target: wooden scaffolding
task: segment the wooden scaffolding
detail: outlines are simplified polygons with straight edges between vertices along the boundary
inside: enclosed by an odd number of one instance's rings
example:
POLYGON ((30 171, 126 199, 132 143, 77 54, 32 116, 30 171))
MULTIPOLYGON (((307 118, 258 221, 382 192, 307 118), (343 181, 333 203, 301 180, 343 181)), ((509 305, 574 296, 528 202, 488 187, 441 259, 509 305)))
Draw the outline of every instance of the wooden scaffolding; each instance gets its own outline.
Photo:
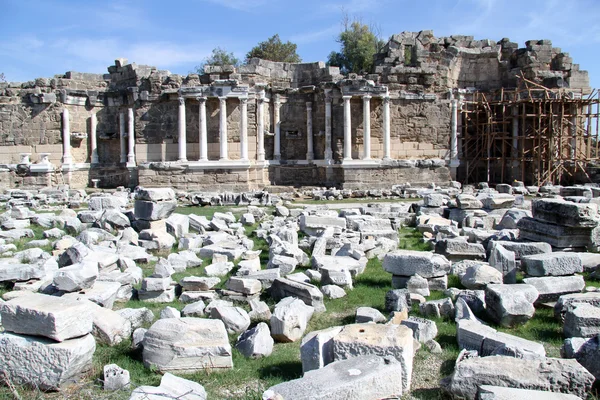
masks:
POLYGON ((508 183, 517 180, 533 185, 541 185, 545 183, 566 184, 593 182, 599 158, 599 144, 600 92, 593 91, 589 94, 568 89, 549 89, 529 81, 521 77, 522 87, 514 90, 503 90, 493 93, 475 92, 462 102, 462 126, 459 130, 459 156, 461 163, 459 178, 465 183, 485 182, 508 183))

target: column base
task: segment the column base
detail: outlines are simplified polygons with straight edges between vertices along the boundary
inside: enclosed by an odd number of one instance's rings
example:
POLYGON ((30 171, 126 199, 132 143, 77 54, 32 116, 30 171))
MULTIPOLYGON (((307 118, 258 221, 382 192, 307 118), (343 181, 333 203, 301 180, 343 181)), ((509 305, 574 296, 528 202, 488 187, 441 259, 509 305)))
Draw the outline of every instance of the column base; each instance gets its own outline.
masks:
POLYGON ((178 159, 178 162, 187 162, 188 161, 187 158, 182 158, 178 159))

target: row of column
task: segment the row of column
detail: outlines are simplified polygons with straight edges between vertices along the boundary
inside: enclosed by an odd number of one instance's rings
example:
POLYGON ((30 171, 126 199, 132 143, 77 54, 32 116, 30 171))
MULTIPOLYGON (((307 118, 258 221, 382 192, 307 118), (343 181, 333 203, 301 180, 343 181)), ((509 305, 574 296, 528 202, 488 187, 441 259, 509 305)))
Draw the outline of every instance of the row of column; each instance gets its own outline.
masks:
MULTIPOLYGON (((128 124, 127 130, 128 136, 128 150, 126 153, 125 134, 125 125, 126 121, 124 112, 120 112, 119 116, 120 136, 120 162, 127 163, 127 166, 136 166, 135 155, 134 110, 130 107, 128 110, 128 116, 127 120, 128 124)), ((69 165, 73 163, 71 152, 71 140, 70 119, 69 110, 65 108, 62 112, 62 132, 63 152, 62 163, 69 165)), ((91 164, 99 164, 97 145, 97 117, 95 113, 90 116, 90 140, 91 164)))
MULTIPOLYGON (((351 124, 351 95, 343 95, 344 107, 344 138, 343 159, 346 161, 352 161, 351 124)), ((370 114, 370 101, 372 97, 368 95, 362 96, 363 102, 363 140, 364 144, 363 149, 363 159, 367 160, 371 159, 371 137, 370 114)), ((383 159, 388 161, 391 157, 390 140, 390 97, 386 95, 382 97, 383 101, 383 150, 384 154, 383 159)), ((328 119, 327 114, 327 107, 329 104, 329 124, 331 120, 331 100, 326 98, 326 124, 328 119)))

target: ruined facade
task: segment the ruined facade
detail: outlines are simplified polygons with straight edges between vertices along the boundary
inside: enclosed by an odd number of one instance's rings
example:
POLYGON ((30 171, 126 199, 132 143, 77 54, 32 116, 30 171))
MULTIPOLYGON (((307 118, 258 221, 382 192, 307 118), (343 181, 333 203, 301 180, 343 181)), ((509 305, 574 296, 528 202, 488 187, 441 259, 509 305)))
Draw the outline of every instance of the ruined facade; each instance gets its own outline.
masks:
POLYGON ((476 40, 467 36, 435 37, 431 31, 395 34, 376 58, 373 74, 341 76, 338 67, 328 67, 323 62, 292 64, 253 59, 243 66, 207 66, 203 75, 191 74, 185 77, 120 59, 104 74, 70 73, 23 83, 0 83, 0 184, 5 187, 26 187, 68 183, 73 187, 101 186, 167 186, 189 190, 209 189, 246 190, 272 185, 330 185, 348 188, 387 187, 408 182, 419 184, 442 183, 461 178, 461 162, 466 104, 475 94, 522 88, 522 82, 584 95, 590 92, 587 73, 547 40, 527 42, 524 49, 509 41, 476 40))

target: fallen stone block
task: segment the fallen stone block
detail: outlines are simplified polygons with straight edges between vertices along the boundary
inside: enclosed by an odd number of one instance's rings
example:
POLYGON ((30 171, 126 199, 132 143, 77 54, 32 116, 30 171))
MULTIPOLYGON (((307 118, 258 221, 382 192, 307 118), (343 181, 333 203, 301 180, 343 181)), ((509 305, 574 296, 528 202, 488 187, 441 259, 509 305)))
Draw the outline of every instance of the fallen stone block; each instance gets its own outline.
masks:
POLYGON ((402 371, 402 387, 404 391, 410 391, 414 351, 413 332, 407 327, 402 325, 386 324, 353 324, 344 326, 340 332, 333 339, 333 344, 334 358, 336 361, 343 360, 363 355, 376 355, 384 357, 393 357, 400 362, 402 371))
POLYGON ((534 304, 557 301, 562 295, 582 292, 585 286, 584 277, 577 275, 572 276, 559 276, 537 277, 523 279, 524 283, 534 286, 540 295, 534 304))
POLYGON ((303 371, 304 373, 311 370, 322 368, 334 361, 333 338, 340 332, 343 327, 337 326, 308 333, 302 340, 300 349, 303 371))
POLYGON ((596 335, 600 333, 600 308, 594 306, 590 304, 579 304, 575 303, 567 309, 564 318, 563 333, 565 337, 581 337, 588 338, 596 335))
POLYGON ((255 359, 269 356, 272 353, 274 342, 271 336, 269 328, 267 324, 262 322, 255 327, 245 332, 238 337, 235 347, 246 357, 255 359))
POLYGON ((451 261, 455 261, 467 259, 474 260, 486 260, 486 252, 484 246, 478 243, 470 243, 465 240, 457 238, 458 239, 444 239, 436 241, 435 252, 444 256, 451 261))
POLYGON ((245 331, 249 326, 251 322, 247 312, 239 307, 224 307, 218 306, 211 309, 210 314, 211 318, 223 321, 226 329, 229 334, 238 334, 245 331))
POLYGON ((485 288, 489 284, 503 284, 503 277, 502 272, 488 265, 482 264, 484 265, 479 265, 468 267, 465 273, 460 278, 461 284, 468 289, 476 290, 485 288))
POLYGON ((534 286, 525 284, 491 284, 486 287, 485 292, 485 299, 488 315, 497 323, 503 326, 510 327, 525 323, 532 318, 535 312, 534 303, 538 297, 538 293, 534 286))
POLYGON ((103 372, 103 389, 106 391, 115 391, 119 390, 128 389, 131 383, 130 379, 130 375, 129 371, 121 368, 115 364, 104 365, 103 372))
POLYGON ((85 335, 92 331, 93 316, 89 306, 79 301, 35 293, 31 293, 0 304, 0 315, 4 329, 9 332, 28 335, 43 336, 60 342, 73 338, 85 335))
POLYGON ((527 274, 528 275, 533 277, 554 276, 559 276, 574 275, 572 274, 583 272, 583 266, 580 258, 576 253, 560 252, 554 252, 545 254, 531 255, 522 257, 521 264, 527 274))
POLYGON ((280 342, 293 342, 298 340, 302 337, 315 310, 312 306, 307 305, 299 299, 292 297, 286 297, 277 303, 271 317, 270 322, 271 334, 274 339, 280 342))
POLYGON ((529 360, 503 356, 495 356, 493 357, 478 357, 459 359, 451 376, 442 380, 441 385, 444 390, 456 398, 475 400, 478 388, 483 385, 500 385, 513 388, 568 393, 585 399, 595 378, 575 360, 551 358, 529 360))
POLYGON ((160 386, 156 387, 148 386, 140 386, 134 389, 129 400, 157 400, 170 399, 193 400, 207 400, 207 395, 205 389, 198 383, 178 377, 167 372, 162 376, 160 386))
POLYGON ((263 395, 263 399, 268 400, 284 399, 305 400, 311 400, 317 398, 336 400, 358 399, 365 400, 375 400, 393 397, 399 397, 403 394, 402 380, 404 372, 399 361, 392 358, 386 358, 370 355, 364 355, 358 357, 332 363, 321 369, 306 372, 302 378, 279 384, 271 387, 263 395))
POLYGON ((590 203, 576 203, 559 199, 539 199, 532 202, 532 212, 533 216, 536 220, 558 225, 574 227, 588 227, 592 228, 598 226, 598 205, 590 203))
POLYGON ((586 303, 592 305, 596 307, 600 307, 600 292, 589 292, 585 293, 581 293, 569 294, 560 296, 554 307, 554 315, 560 322, 564 321, 564 315, 572 304, 579 303, 586 303))
POLYGON ((414 339, 421 343, 424 343, 435 338, 438 332, 437 327, 434 321, 422 318, 414 317, 411 316, 401 322, 401 324, 410 328, 413 333, 414 339))
POLYGON ((417 274, 425 278, 429 278, 447 275, 452 264, 443 256, 435 253, 407 250, 396 250, 385 255, 383 262, 383 266, 384 270, 395 275, 411 276, 417 274))
POLYGON ((443 298, 445 299, 427 301, 419 305, 420 312, 423 316, 435 318, 444 318, 453 319, 455 316, 455 308, 453 303, 450 298, 443 298))
POLYGON ((283 278, 276 278, 273 282, 270 288, 270 295, 277 301, 290 296, 295 297, 301 300, 306 304, 314 308, 315 312, 325 312, 325 307, 323 301, 323 294, 317 287, 311 284, 301 282, 297 282, 283 278))
POLYGON ((190 372, 207 369, 232 368, 231 348, 223 321, 211 319, 191 318, 161 319, 154 323, 144 336, 143 345, 143 362, 146 367, 152 367, 162 372, 169 371, 190 372))
POLYGON ((79 337, 58 342, 39 337, 21 335, 5 332, 0 334, 0 367, 8 381, 15 385, 26 385, 44 391, 58 390, 64 385, 70 383, 92 367, 92 358, 96 348, 96 343, 92 335, 88 334, 79 337))
POLYGON ((489 265, 497 270, 502 274, 504 283, 511 284, 516 283, 516 275, 517 269, 516 260, 516 256, 514 252, 507 249, 499 242, 492 242, 491 244, 489 260, 489 265))
POLYGON ((551 392, 550 391, 534 390, 505 387, 486 385, 481 385, 477 393, 477 399, 482 400, 578 400, 582 399, 575 395, 551 392))

